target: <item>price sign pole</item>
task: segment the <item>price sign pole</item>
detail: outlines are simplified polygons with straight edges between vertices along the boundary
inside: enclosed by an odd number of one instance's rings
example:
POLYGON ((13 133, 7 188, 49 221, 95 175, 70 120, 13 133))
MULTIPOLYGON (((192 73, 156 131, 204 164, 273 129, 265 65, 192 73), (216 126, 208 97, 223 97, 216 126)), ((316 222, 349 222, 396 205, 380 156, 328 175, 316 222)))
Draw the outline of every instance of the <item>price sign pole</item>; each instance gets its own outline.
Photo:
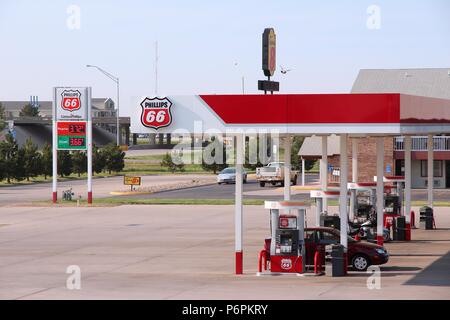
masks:
POLYGON ((88 179, 87 183, 88 195, 88 203, 92 204, 92 130, 91 107, 91 87, 56 87, 53 93, 54 98, 53 113, 53 182, 52 187, 53 197, 53 203, 57 203, 57 176, 58 172, 57 163, 57 150, 82 151, 87 151, 87 173, 88 179))
POLYGON ((57 88, 53 88, 53 99, 54 107, 53 105, 52 134, 52 197, 53 203, 57 203, 57 136, 56 107, 57 95, 56 97, 57 88))
POLYGON ((87 91, 88 92, 88 96, 87 125, 87 174, 88 182, 87 180, 88 198, 88 204, 92 204, 92 129, 91 106, 91 88, 89 87, 87 91))

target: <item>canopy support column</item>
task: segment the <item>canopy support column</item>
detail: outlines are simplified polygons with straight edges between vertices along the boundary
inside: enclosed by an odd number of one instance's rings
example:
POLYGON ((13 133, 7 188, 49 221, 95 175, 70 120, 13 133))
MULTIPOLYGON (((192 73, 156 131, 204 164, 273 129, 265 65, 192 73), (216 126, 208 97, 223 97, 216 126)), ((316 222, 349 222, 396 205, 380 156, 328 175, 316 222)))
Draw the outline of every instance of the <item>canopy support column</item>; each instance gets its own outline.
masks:
POLYGON ((376 145, 377 161, 376 160, 377 168, 376 201, 377 215, 377 245, 383 245, 383 222, 384 200, 384 155, 384 137, 378 137, 376 141, 376 145))
MULTIPOLYGON (((352 181, 353 183, 357 183, 358 171, 358 142, 357 138, 353 138, 352 141, 352 181)), ((350 217, 353 221, 354 217, 356 208, 356 190, 352 190, 351 192, 350 203, 350 217)))
MULTIPOLYGON (((322 156, 320 162, 320 178, 321 186, 323 191, 326 191, 328 184, 328 160, 327 155, 328 157, 327 146, 328 136, 322 136, 322 156)), ((327 199, 323 197, 322 202, 322 210, 324 211, 328 211, 328 206, 327 199)))
POLYGON ((348 224, 347 201, 348 189, 348 165, 347 142, 348 134, 341 134, 340 137, 340 193, 339 200, 340 222, 340 243, 345 247, 344 251, 347 252, 348 244, 348 236, 347 232, 348 224))
POLYGON ((302 156, 301 162, 302 160, 302 178, 301 176, 302 182, 302 186, 306 185, 305 184, 305 160, 302 156))
POLYGON ((428 149, 427 158, 427 171, 428 181, 427 185, 428 195, 428 206, 432 208, 433 206, 433 200, 434 174, 434 170, 433 166, 434 166, 433 144, 433 135, 429 133, 427 141, 427 151, 428 149))
POLYGON ((290 136, 286 136, 284 142, 284 200, 290 200, 291 196, 290 185, 291 181, 290 177, 291 173, 291 138, 290 136))
POLYGON ((235 260, 236 268, 235 273, 238 275, 243 273, 243 250, 242 246, 243 230, 243 200, 243 179, 244 139, 243 134, 236 134, 236 170, 235 193, 235 260))
POLYGON ((404 168, 405 186, 405 215, 406 223, 411 223, 411 136, 405 136, 404 141, 404 154, 405 164, 404 168))

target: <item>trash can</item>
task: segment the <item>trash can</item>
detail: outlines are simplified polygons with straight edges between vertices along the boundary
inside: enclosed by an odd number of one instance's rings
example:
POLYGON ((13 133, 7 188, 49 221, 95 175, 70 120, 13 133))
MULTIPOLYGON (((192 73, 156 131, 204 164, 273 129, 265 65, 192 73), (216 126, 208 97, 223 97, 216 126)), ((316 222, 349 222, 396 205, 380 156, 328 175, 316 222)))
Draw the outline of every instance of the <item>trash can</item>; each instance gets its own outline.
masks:
POLYGON ((427 230, 432 230, 433 228, 433 223, 434 217, 433 210, 431 207, 425 206, 420 208, 420 228, 427 230))
POLYGON ((336 277, 344 276, 345 274, 344 248, 342 245, 327 245, 325 248, 326 257, 325 268, 325 273, 327 276, 336 277))
POLYGON ((320 218, 320 225, 324 227, 330 227, 338 229, 340 229, 340 217, 337 215, 321 215, 320 218))
POLYGON ((393 228, 395 230, 393 235, 394 235, 393 239, 399 241, 405 241, 406 227, 406 220, 404 216, 399 216, 401 217, 395 217, 394 220, 395 220, 393 228))

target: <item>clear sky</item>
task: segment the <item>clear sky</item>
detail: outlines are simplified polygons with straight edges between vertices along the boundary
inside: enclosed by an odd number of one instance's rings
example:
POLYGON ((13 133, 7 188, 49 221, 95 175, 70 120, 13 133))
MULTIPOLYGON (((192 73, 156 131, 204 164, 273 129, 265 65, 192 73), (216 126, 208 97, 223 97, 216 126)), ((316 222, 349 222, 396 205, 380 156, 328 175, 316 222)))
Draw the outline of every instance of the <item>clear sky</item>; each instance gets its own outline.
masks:
POLYGON ((92 86, 94 97, 115 97, 115 83, 85 64, 95 64, 118 76, 121 83, 121 114, 126 115, 131 96, 155 94, 154 43, 159 42, 159 95, 233 93, 241 93, 241 76, 245 77, 245 93, 257 93, 257 80, 264 78, 261 69, 261 35, 265 27, 274 27, 277 35, 277 70, 274 80, 280 80, 281 93, 302 93, 349 92, 360 68, 450 67, 450 0, 342 0, 302 1, 298 0, 270 1, 263 0, 181 1, 174 0, 144 1, 130 0, 124 1, 88 0, 57 1, 53 0, 0 0, 0 100, 28 100, 30 95, 38 95, 41 100, 50 100, 52 86, 92 86), (368 28, 367 20, 375 17, 366 10, 374 4, 380 9, 379 29, 368 28), (80 9, 79 30, 74 22, 74 11, 67 12, 70 5, 75 5, 80 9), (287 75, 281 75, 279 65, 292 69, 287 75))

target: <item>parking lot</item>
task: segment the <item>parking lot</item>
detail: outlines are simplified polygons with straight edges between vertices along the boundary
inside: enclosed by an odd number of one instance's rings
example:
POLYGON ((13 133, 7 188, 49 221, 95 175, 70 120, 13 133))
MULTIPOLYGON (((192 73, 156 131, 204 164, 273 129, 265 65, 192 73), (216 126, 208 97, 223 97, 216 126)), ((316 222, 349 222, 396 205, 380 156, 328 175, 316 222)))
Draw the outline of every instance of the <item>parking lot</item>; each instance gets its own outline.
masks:
MULTIPOLYGON (((381 267, 381 289, 368 290, 366 283, 369 274, 352 272, 344 278, 316 277, 298 277, 294 275, 257 277, 257 254, 262 246, 264 237, 269 236, 269 214, 260 206, 245 206, 244 211, 244 276, 234 276, 234 206, 175 206, 175 205, 96 207, 0 207, 0 299, 239 299, 445 299, 450 299, 450 208, 440 207, 435 210, 437 230, 412 230, 413 241, 385 244, 391 256, 388 264, 381 267), (66 289, 66 268, 72 264, 81 268, 81 290, 66 289)), ((308 212, 308 224, 313 223, 313 212, 308 212)))

